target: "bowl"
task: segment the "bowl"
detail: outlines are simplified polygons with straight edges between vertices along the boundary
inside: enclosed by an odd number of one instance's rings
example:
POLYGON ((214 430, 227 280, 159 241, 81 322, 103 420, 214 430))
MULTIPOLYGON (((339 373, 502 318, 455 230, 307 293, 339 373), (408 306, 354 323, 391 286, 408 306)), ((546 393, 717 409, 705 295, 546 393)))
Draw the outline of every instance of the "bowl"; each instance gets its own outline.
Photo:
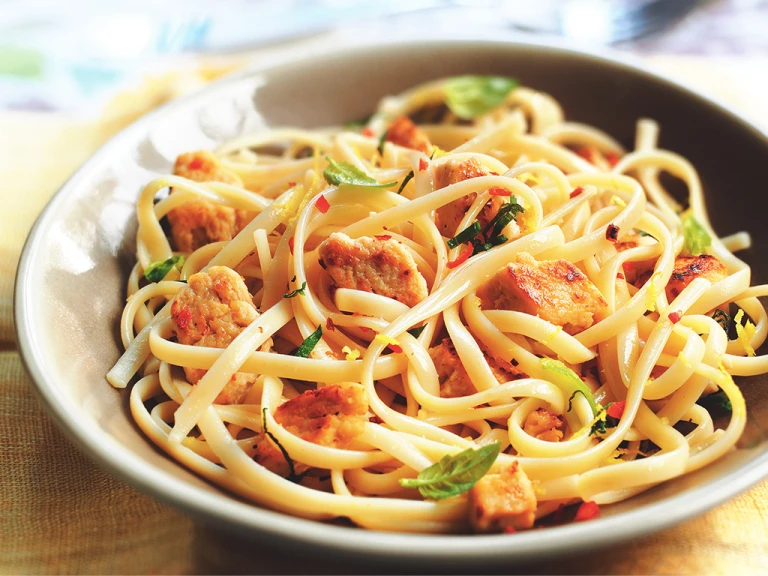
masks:
POLYGON ((700 171, 713 224, 721 236, 743 229, 751 231, 755 245, 743 255, 755 267, 753 283, 768 282, 768 263, 758 260, 768 249, 768 227, 763 223, 768 197, 751 193, 757 183, 768 181, 768 139, 745 120, 703 96, 624 61, 554 46, 507 42, 433 42, 378 44, 290 62, 271 69, 247 71, 147 115, 108 142, 60 190, 40 216, 26 244, 19 266, 15 297, 16 324, 21 354, 45 406, 76 444, 100 464, 144 492, 210 521, 258 539, 264 545, 300 548, 308 553, 344 554, 407 565, 465 567, 527 561, 611 543, 657 530, 698 514, 755 484, 768 474, 768 397, 765 376, 740 380, 749 407, 749 422, 737 449, 705 469, 661 485, 627 501, 606 508, 601 520, 505 536, 427 535, 376 532, 300 519, 258 507, 210 485, 158 450, 135 426, 128 410, 128 392, 113 389, 104 378, 122 351, 118 330, 126 280, 134 260, 136 221, 134 202, 142 186, 158 174, 169 173, 177 153, 216 146, 220 141, 267 126, 290 125, 319 128, 370 114, 379 98, 430 79, 463 73, 508 75, 558 98, 569 119, 598 126, 631 147, 637 117, 651 117, 661 122, 661 146, 686 156, 700 171))

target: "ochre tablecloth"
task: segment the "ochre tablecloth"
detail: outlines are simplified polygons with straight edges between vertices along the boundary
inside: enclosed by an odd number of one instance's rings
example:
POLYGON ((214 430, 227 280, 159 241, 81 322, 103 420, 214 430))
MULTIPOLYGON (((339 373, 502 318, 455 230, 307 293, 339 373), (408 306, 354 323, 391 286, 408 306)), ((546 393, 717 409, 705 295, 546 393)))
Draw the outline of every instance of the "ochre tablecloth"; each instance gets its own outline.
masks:
MULTIPOLYGON (((254 544, 214 529, 142 494, 102 470, 72 446, 42 409, 16 353, 12 320, 13 278, 23 241, 38 212, 63 180, 107 137, 142 112, 175 94, 179 85, 190 86, 189 78, 167 78, 153 83, 115 104, 99 122, 74 122, 51 115, 11 113, 0 114, 0 183, 4 204, 0 217, 0 573, 252 573, 368 571, 372 566, 348 566, 311 562, 278 552, 254 549, 254 544)), ((700 517, 663 532, 596 553, 522 568, 525 572, 564 573, 678 573, 699 574, 768 573, 768 482, 700 517)), ((737 60, 701 61, 694 58, 656 58, 654 65, 713 91, 749 113, 768 128, 768 110, 763 103, 768 77, 750 73, 766 65, 737 60)))

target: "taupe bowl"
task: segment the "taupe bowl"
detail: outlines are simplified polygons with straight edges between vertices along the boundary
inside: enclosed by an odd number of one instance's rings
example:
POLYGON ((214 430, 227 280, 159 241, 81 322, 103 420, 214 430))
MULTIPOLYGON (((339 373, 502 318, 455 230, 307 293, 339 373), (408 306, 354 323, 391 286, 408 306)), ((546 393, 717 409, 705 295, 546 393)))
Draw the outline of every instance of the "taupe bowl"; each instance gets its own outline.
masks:
POLYGON ((768 227, 764 223, 768 200, 756 186, 768 180, 768 139, 734 113, 674 83, 617 60, 549 46, 514 43, 466 41, 381 45, 306 59, 233 77, 147 115, 110 141, 64 185, 39 218, 27 242, 19 266, 15 297, 17 338, 24 361, 47 408, 73 440, 96 461, 141 490, 199 516, 270 544, 357 555, 404 564, 479 568, 494 563, 526 560, 577 551, 654 531, 700 513, 755 484, 768 474, 768 401, 765 377, 740 379, 749 410, 749 423, 738 449, 710 467, 658 487, 625 502, 605 508, 601 520, 507 536, 437 536, 374 532, 299 519, 261 508, 210 485, 159 451, 134 425, 128 409, 128 392, 113 389, 103 378, 122 352, 118 330, 127 276, 135 260, 135 200, 142 186, 156 175, 170 172, 176 154, 199 148, 212 148, 223 140, 267 126, 294 125, 313 128, 354 119, 370 114, 379 98, 433 78, 464 73, 493 73, 517 77, 523 84, 551 93, 561 102, 569 119, 596 125, 631 147, 637 117, 653 117, 662 124, 661 146, 685 155, 699 169, 716 230, 725 235, 745 228, 753 234, 754 247, 743 255, 754 267, 753 283, 768 282, 768 266, 760 256, 768 251, 768 227))

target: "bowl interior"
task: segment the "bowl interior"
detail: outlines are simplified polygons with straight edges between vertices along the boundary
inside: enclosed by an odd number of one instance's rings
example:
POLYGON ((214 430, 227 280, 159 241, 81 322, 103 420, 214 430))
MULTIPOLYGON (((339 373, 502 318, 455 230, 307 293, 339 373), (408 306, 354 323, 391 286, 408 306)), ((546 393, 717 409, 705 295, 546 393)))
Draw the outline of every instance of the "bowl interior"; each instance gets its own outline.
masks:
POLYGON ((768 198, 755 192, 757 183, 768 180, 768 144, 764 136, 734 115, 682 88, 621 62, 556 48, 507 43, 439 43, 377 46, 329 57, 321 55, 272 70, 253 72, 230 79, 145 117, 110 142, 63 187, 38 222, 24 251, 17 286, 17 328, 23 357, 48 408, 77 443, 100 462, 141 489, 219 523, 284 543, 297 541, 381 557, 398 548, 400 559, 450 562, 511 560, 578 549, 662 527, 710 507, 762 478, 768 468, 768 403, 764 376, 741 380, 749 408, 749 423, 739 449, 711 467, 658 487, 607 509, 604 519, 576 527, 569 526, 519 535, 499 546, 497 537, 387 535, 300 520, 258 508, 212 486, 161 453, 136 428, 128 412, 127 392, 114 390, 103 377, 121 354, 118 327, 127 276, 135 260, 135 200, 142 186, 158 174, 169 173, 177 153, 199 148, 210 148, 228 138, 267 126, 293 125, 307 127, 337 124, 369 114, 380 97, 444 75, 493 73, 517 77, 522 84, 548 92, 560 101, 568 119, 600 127, 631 148, 637 118, 651 117, 661 122, 661 146, 686 156, 700 172, 714 226, 721 235, 749 229, 755 245, 743 255, 754 267, 753 283, 768 282, 768 267, 759 256, 768 250, 768 227, 762 222, 768 198), (733 170, 734 161, 746 169, 733 170))

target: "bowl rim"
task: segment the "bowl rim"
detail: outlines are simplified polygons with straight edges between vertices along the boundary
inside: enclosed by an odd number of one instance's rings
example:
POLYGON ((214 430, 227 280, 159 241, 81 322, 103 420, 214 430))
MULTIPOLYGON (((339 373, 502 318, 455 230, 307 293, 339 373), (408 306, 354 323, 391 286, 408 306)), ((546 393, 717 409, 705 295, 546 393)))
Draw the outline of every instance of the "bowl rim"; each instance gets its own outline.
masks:
POLYGON ((269 65, 251 67, 217 81, 199 91, 165 104, 138 119, 102 145, 54 194, 38 217, 25 242, 16 274, 14 298, 15 328, 19 352, 35 388, 47 411, 71 440, 93 460, 137 489, 185 511, 218 524, 284 543, 288 542, 400 562, 437 560, 454 565, 471 562, 474 566, 512 560, 521 561, 585 550, 617 542, 665 528, 697 515, 742 492, 768 476, 768 452, 746 463, 723 477, 642 507, 599 519, 586 524, 558 526, 541 531, 520 532, 511 541, 504 535, 431 535, 383 532, 333 525, 291 516, 240 500, 236 496, 209 491, 153 466, 111 437, 101 434, 95 423, 77 419, 65 406, 68 400, 43 369, 45 353, 39 346, 32 327, 35 310, 33 275, 38 250, 60 207, 111 155, 112 150, 143 133, 158 119, 172 111, 193 108, 243 80, 265 73, 290 71, 329 57, 342 59, 353 54, 366 57, 382 49, 407 51, 426 47, 438 50, 454 49, 458 46, 471 46, 502 51, 532 49, 591 59, 614 68, 627 69, 709 105, 745 130, 753 132, 768 145, 766 133, 746 117, 718 99, 649 68, 639 59, 630 55, 576 48, 568 42, 549 39, 504 40, 463 38, 450 40, 441 39, 372 41, 322 51, 309 58, 294 56, 269 65))

